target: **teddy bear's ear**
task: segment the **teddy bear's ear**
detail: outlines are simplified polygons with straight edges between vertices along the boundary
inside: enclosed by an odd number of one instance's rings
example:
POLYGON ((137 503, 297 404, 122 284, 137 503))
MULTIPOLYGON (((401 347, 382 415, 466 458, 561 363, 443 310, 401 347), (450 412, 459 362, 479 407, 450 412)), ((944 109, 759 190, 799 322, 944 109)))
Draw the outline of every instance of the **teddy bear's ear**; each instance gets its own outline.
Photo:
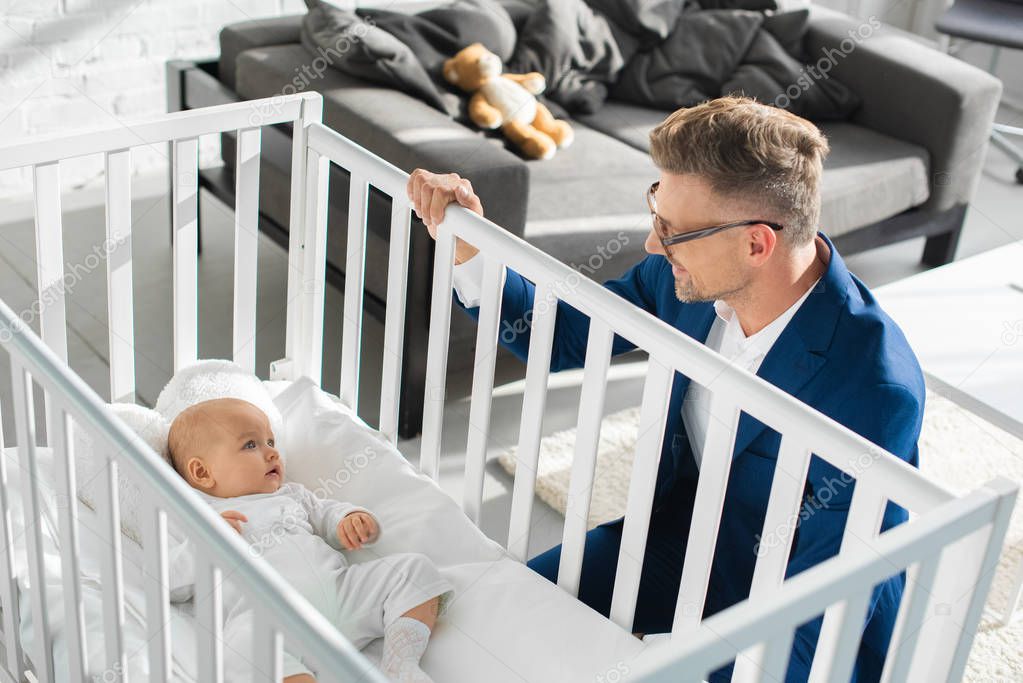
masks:
POLYGON ((458 71, 455 58, 445 60, 443 70, 444 77, 450 84, 457 85, 459 80, 458 71))

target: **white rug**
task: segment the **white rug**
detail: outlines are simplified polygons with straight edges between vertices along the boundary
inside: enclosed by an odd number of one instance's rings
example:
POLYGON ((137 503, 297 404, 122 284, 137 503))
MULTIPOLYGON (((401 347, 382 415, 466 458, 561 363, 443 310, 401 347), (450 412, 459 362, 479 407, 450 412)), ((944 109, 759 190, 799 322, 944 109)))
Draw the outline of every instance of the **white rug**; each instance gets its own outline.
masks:
MULTIPOLYGON (((1023 483, 1023 442, 966 411, 939 395, 929 392, 920 446, 922 469, 951 490, 964 491, 976 487, 998 475, 1023 483)), ((607 416, 603 422, 589 521, 590 528, 624 514, 639 415, 638 407, 607 416)), ((976 636, 964 680, 981 683, 1023 681, 1023 618, 1007 628, 985 617, 976 636)), ((536 488, 540 499, 563 514, 566 508, 575 429, 551 434, 542 440, 536 488)), ((1023 556, 1023 505, 1017 504, 1008 533, 1007 542, 987 605, 1000 613, 1007 602, 1015 569, 1023 556)), ((515 471, 514 448, 499 456, 499 462, 510 474, 515 471)))

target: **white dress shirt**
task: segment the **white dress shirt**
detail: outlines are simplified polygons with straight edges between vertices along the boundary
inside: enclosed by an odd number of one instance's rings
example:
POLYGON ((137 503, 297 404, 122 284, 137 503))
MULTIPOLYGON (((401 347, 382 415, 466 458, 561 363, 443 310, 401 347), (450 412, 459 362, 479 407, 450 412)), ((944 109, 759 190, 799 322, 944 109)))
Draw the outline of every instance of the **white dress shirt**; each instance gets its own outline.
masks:
MULTIPOLYGON (((716 315, 705 342, 706 346, 722 355, 734 365, 756 374, 763 360, 799 308, 816 286, 819 278, 788 309, 759 331, 750 336, 746 336, 733 309, 726 302, 718 300, 713 303, 716 315)), ((698 467, 701 460, 712 412, 712 394, 701 385, 691 381, 682 405, 682 418, 698 467)), ((480 305, 483 269, 483 259, 472 258, 453 268, 453 286, 456 294, 463 305, 470 308, 480 305)))
MULTIPOLYGON (((799 308, 816 286, 818 279, 785 311, 762 329, 750 336, 746 336, 733 309, 725 301, 718 300, 713 303, 716 314, 705 342, 706 346, 722 355, 734 365, 756 374, 765 357, 799 308)), ((683 401, 682 418, 698 468, 700 464, 713 409, 712 402, 713 394, 700 384, 691 381, 683 401)))

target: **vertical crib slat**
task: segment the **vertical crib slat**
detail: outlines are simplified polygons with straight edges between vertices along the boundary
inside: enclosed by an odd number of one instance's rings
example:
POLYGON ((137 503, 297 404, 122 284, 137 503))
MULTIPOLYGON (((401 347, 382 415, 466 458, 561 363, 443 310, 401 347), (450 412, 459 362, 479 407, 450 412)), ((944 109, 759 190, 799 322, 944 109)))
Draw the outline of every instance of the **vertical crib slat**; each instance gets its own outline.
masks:
POLYGON ((306 218, 304 248, 302 300, 303 340, 301 347, 303 356, 300 372, 320 384, 322 379, 322 364, 325 288, 328 193, 330 160, 310 148, 306 157, 306 208, 304 214, 306 218))
POLYGON ((848 598, 829 607, 826 614, 833 616, 829 624, 827 616, 821 630, 808 679, 812 683, 850 680, 871 595, 871 590, 867 589, 856 593, 848 598))
POLYGON ((77 511, 77 493, 73 444, 73 426, 70 416, 61 404, 57 413, 56 430, 52 441, 55 457, 60 543, 61 568, 64 608, 66 646, 68 650, 68 663, 70 680, 79 683, 84 683, 88 678, 88 669, 84 606, 80 585, 78 516, 77 511))
POLYGON ((557 304, 552 281, 536 282, 533 305, 529 347, 518 442, 507 547, 512 556, 523 562, 527 560, 532 508, 534 502, 540 443, 551 360, 557 304))
POLYGON ((574 596, 578 594, 591 499, 605 398, 605 393, 614 333, 608 325, 599 319, 591 319, 587 345, 577 422, 577 434, 572 462, 557 585, 574 596))
MULTIPOLYGON (((757 549, 757 556, 749 599, 770 594, 778 588, 784 580, 795 528, 801 508, 804 484, 807 475, 811 451, 790 434, 783 434, 776 463, 763 529, 757 549)), ((733 676, 737 680, 752 680, 773 663, 763 659, 771 653, 764 647, 750 649, 747 655, 736 659, 733 676)), ((785 677, 783 668, 779 681, 785 677)), ((786 650, 785 662, 789 656, 786 650)))
POLYGON ((41 305, 40 316, 40 336, 62 361, 67 362, 66 300, 62 238, 62 228, 59 163, 51 162, 33 167, 34 184, 37 275, 38 294, 41 305))
POLYGON ((921 626, 918 638, 927 647, 917 649, 911 667, 912 671, 926 672, 926 680, 961 680, 983 611, 985 601, 997 568, 1001 548, 998 539, 1004 539, 1014 505, 1015 484, 1003 479, 997 479, 986 483, 983 493, 998 498, 990 522, 954 541, 945 545, 929 596, 927 618, 921 626))
POLYGON ((751 588, 751 596, 766 594, 776 589, 783 582, 794 537, 794 532, 802 504, 803 492, 811 455, 810 449, 792 435, 782 435, 770 492, 751 588))
POLYGON ((173 187, 172 214, 174 240, 173 247, 173 351, 175 372, 198 358, 198 304, 197 295, 198 285, 197 254, 198 218, 198 137, 173 141, 172 146, 173 187))
POLYGON ((0 404, 0 613, 2 613, 3 641, 6 657, 4 666, 17 682, 23 679, 23 663, 18 616, 20 612, 14 560, 14 540, 12 522, 12 513, 8 487, 7 460, 3 435, 3 406, 0 404))
MULTIPOLYGON (((267 683, 279 683, 283 676, 283 667, 282 650, 283 638, 281 633, 276 627, 272 616, 263 609, 257 606, 254 610, 254 630, 252 659, 255 680, 267 683)), ((234 652, 231 656, 239 656, 234 652)))
POLYGON ((703 612, 731 464, 732 454, 741 411, 715 392, 712 396, 710 407, 711 416, 702 455, 693 516, 685 555, 680 589, 671 633, 674 638, 699 625, 703 612))
POLYGON ((347 403, 354 413, 358 414, 359 384, 363 312, 365 249, 369 185, 368 178, 352 170, 350 181, 346 262, 342 343, 341 399, 347 403))
POLYGON ((380 430, 392 444, 397 442, 401 382, 401 367, 404 333, 410 240, 411 209, 404 194, 392 197, 386 308, 382 370, 380 416, 380 430))
POLYGON ((197 551, 195 560, 196 566, 196 576, 194 598, 198 627, 197 633, 198 677, 201 683, 223 683, 223 626, 221 572, 209 559, 206 553, 197 551))
MULTIPOLYGON (((56 354, 62 361, 67 362, 66 289, 62 240, 62 227, 59 162, 50 162, 33 167, 36 229, 36 251, 38 299, 40 303, 39 320, 40 337, 56 354)), ((44 394, 44 405, 47 443, 53 438, 52 434, 57 428, 50 396, 44 394)))
POLYGON ((958 620, 962 630, 969 637, 953 637, 954 647, 946 648, 952 655, 948 676, 953 680, 962 679, 976 631, 982 617, 986 600, 996 571, 1001 553, 1001 539, 1005 538, 1015 505, 1016 485, 1008 480, 1002 479, 988 482, 985 486, 988 492, 998 496, 998 502, 991 525, 980 530, 974 555, 977 565, 975 573, 966 575, 971 579, 969 589, 960 594, 963 598, 960 602, 961 616, 958 620))
POLYGON ((235 221, 233 340, 233 360, 251 372, 255 372, 256 351, 258 247, 259 173, 261 138, 261 129, 257 127, 237 131, 235 178, 235 221))
POLYGON ((112 670, 121 672, 121 682, 127 682, 127 657, 123 632, 125 620, 122 554, 122 541, 118 491, 118 466, 115 460, 107 458, 105 467, 100 474, 100 488, 98 506, 100 521, 99 531, 107 549, 103 554, 101 569, 105 649, 107 666, 112 670))
POLYGON ((784 628, 781 632, 769 636, 763 643, 743 651, 736 658, 732 678, 735 683, 740 683, 746 681, 754 681, 758 683, 772 683, 785 680, 794 635, 794 631, 788 628, 784 628))
POLYGON ((648 532, 674 371, 657 358, 651 357, 645 382, 637 438, 634 464, 631 473, 624 525, 610 609, 610 619, 623 628, 631 630, 633 623, 648 532))
POLYGON ((42 540, 43 513, 39 488, 40 476, 38 469, 32 379, 28 371, 18 364, 12 355, 11 362, 12 386, 15 406, 16 424, 22 485, 21 493, 25 519, 33 522, 26 522, 26 531, 29 581, 36 588, 30 591, 35 652, 30 654, 36 678, 42 683, 49 683, 54 680, 53 641, 49 623, 48 603, 45 591, 37 588, 46 584, 42 540))
POLYGON ((153 502, 145 505, 146 525, 148 532, 144 534, 145 543, 146 607, 146 635, 148 646, 149 670, 150 681, 162 683, 170 680, 171 670, 171 649, 170 630, 167 626, 169 619, 169 579, 167 559, 167 524, 166 513, 153 502))
POLYGON ((436 481, 439 475, 439 458, 441 443, 446 382, 446 375, 452 299, 452 271, 456 236, 442 223, 438 233, 434 255, 434 270, 425 386, 422 443, 419 469, 436 481))
POLYGON ((878 535, 882 518, 886 505, 886 501, 879 491, 864 486, 855 486, 849 508, 849 512, 841 543, 840 550, 841 554, 861 552, 878 535))
MULTIPOLYGON (((870 592, 863 597, 864 602, 861 609, 859 598, 832 604, 825 611, 811 672, 811 680, 835 680, 836 675, 849 677, 848 673, 842 674, 846 656, 851 656, 845 650, 851 646, 846 641, 852 640, 853 655, 860 640, 848 629, 856 628, 858 633, 862 628, 870 592), (859 624, 852 623, 859 618, 859 624)), ((886 501, 877 490, 862 485, 854 488, 839 554, 849 556, 864 552, 870 552, 868 544, 877 536, 886 501)))
POLYGON ((473 383, 469 417, 463 497, 463 508, 469 518, 478 526, 480 521, 490 421, 501 302, 501 285, 503 266, 496 258, 480 254, 477 258, 485 258, 473 375, 473 383))
MULTIPOLYGON (((279 379, 294 379, 306 369, 300 365, 308 361, 304 356, 309 341, 305 336, 304 310, 307 298, 302 295, 307 288, 306 280, 309 276, 305 271, 305 245, 308 239, 308 226, 305 216, 309 200, 306 185, 308 173, 294 172, 291 175, 289 222, 287 294, 286 333, 286 360, 291 361, 291 367, 285 372, 274 376, 279 379)), ((309 125, 322 120, 322 97, 311 97, 302 101, 300 116, 292 126, 292 169, 307 169, 307 156, 314 152, 308 145, 309 125)), ((328 197, 324 194, 315 199, 313 203, 326 203, 328 197)), ((319 375, 312 378, 319 383, 319 375)))
POLYGON ((127 149, 105 154, 106 196, 107 283, 110 362, 110 401, 134 403, 135 399, 135 384, 131 216, 131 151, 127 149))
POLYGON ((882 683, 908 680, 910 666, 920 641, 921 626, 927 617, 928 602, 938 569, 940 552, 907 569, 905 590, 900 602, 900 607, 887 653, 881 678, 882 683))

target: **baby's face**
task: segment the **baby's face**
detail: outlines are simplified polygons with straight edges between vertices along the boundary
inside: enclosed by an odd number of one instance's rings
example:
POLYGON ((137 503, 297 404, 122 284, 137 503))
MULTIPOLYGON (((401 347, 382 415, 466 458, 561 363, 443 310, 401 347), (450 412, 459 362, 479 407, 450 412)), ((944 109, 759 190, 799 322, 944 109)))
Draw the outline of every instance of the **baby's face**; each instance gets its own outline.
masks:
POLYGON ((284 469, 267 416, 253 404, 237 399, 216 399, 191 406, 180 414, 171 425, 168 441, 175 467, 191 485, 210 495, 225 498, 251 494, 275 492, 283 483, 284 469))

